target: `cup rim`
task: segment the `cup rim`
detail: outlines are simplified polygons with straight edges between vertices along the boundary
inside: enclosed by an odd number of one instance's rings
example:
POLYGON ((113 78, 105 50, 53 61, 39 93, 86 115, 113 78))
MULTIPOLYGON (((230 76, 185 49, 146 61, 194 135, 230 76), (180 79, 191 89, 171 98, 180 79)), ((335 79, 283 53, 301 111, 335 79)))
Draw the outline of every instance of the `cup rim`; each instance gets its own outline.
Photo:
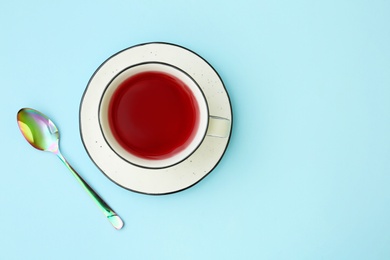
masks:
MULTIPOLYGON (((203 142, 206 136, 209 125, 209 105, 205 95, 202 89, 199 85, 187 72, 172 64, 158 61, 147 61, 134 64, 123 69, 114 75, 107 84, 100 98, 98 108, 98 119, 101 132, 106 143, 115 154, 127 162, 137 167, 152 170, 162 169, 174 166, 188 159, 199 147, 203 142), (107 93, 110 88, 112 83, 121 75, 132 68, 149 65, 149 64, 168 67, 177 71, 190 80, 194 87, 199 91, 201 100, 200 103, 194 92, 192 87, 188 85, 199 106, 203 101, 204 105, 204 112, 199 113, 201 117, 204 117, 205 123, 203 127, 200 125, 202 120, 200 118, 198 129, 189 145, 182 151, 178 154, 185 154, 172 163, 161 163, 160 165, 154 166, 144 164, 145 162, 162 161, 169 161, 171 158, 159 160, 153 160, 141 158, 126 151, 123 152, 134 158, 139 158, 142 163, 135 162, 125 156, 114 147, 116 145, 121 146, 115 139, 115 137, 111 136, 115 143, 116 144, 111 143, 106 136, 107 132, 112 135, 110 127, 108 126, 106 131, 101 118, 103 117, 102 105, 107 93), (187 149, 195 140, 197 143, 193 148, 187 149), (198 136, 200 136, 197 141, 194 139, 198 136)), ((113 90, 113 94, 119 85, 113 90)), ((107 100, 108 103, 111 100, 107 100)), ((202 111, 202 108, 198 109, 202 111)))

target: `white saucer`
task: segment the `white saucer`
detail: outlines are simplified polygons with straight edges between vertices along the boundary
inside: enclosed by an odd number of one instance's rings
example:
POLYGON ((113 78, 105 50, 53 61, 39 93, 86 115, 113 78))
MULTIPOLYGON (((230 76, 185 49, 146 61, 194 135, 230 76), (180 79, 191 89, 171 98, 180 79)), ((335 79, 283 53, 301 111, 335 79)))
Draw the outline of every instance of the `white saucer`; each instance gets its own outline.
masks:
POLYGON ((99 108, 103 93, 111 80, 119 73, 130 66, 146 62, 162 62, 178 67, 192 77, 202 90, 207 102, 210 116, 228 119, 231 130, 232 119, 232 111, 229 97, 221 79, 215 70, 205 60, 195 53, 183 47, 167 43, 148 43, 134 46, 117 53, 108 59, 99 67, 91 78, 85 91, 80 106, 80 131, 82 140, 87 152, 93 161, 107 177, 117 184, 125 188, 136 192, 156 195, 177 192, 192 186, 201 180, 216 167, 223 155, 229 142, 231 132, 224 138, 207 135, 194 153, 184 161, 170 167, 159 169, 151 169, 139 167, 129 163, 116 154, 106 142, 100 127, 99 116, 99 108))

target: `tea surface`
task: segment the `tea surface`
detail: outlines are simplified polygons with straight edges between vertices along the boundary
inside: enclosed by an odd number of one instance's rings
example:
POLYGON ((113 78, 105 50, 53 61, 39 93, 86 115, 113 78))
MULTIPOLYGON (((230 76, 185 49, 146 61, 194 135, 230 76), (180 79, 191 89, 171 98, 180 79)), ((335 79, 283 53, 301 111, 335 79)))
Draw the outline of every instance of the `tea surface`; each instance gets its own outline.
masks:
POLYGON ((165 73, 152 71, 154 72, 143 72, 135 75, 127 79, 118 86, 111 99, 109 104, 108 115, 110 128, 117 142, 126 150, 134 155, 146 159, 165 159, 185 149, 192 140, 195 134, 199 119, 198 117, 199 109, 196 100, 188 86, 180 80, 173 76, 165 73))

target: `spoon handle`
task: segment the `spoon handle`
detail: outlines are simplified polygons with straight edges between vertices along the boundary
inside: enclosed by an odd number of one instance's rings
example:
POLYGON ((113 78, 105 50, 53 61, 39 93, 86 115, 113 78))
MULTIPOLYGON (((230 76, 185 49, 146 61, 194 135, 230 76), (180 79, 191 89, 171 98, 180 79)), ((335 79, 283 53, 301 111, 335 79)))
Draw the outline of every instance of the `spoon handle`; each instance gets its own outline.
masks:
POLYGON ((124 224, 122 220, 110 207, 89 185, 72 167, 67 161, 62 154, 59 151, 55 153, 58 157, 70 171, 84 189, 90 196, 96 204, 101 210, 107 218, 109 222, 113 225, 114 228, 118 229, 118 230, 122 228, 124 224))

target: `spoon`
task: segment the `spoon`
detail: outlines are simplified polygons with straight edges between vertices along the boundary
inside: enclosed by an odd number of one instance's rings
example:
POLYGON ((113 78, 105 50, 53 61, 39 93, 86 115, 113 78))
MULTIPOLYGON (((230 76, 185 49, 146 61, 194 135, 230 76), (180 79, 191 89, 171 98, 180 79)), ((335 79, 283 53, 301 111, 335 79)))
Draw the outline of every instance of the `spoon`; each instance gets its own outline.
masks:
POLYGON ((43 114, 36 110, 29 108, 23 108, 18 112, 17 117, 18 125, 25 139, 35 148, 42 151, 46 151, 54 153, 60 159, 73 175, 105 215, 110 223, 118 230, 122 228, 124 224, 122 220, 109 206, 82 178, 71 166, 66 160, 59 150, 59 131, 53 122, 43 114))

